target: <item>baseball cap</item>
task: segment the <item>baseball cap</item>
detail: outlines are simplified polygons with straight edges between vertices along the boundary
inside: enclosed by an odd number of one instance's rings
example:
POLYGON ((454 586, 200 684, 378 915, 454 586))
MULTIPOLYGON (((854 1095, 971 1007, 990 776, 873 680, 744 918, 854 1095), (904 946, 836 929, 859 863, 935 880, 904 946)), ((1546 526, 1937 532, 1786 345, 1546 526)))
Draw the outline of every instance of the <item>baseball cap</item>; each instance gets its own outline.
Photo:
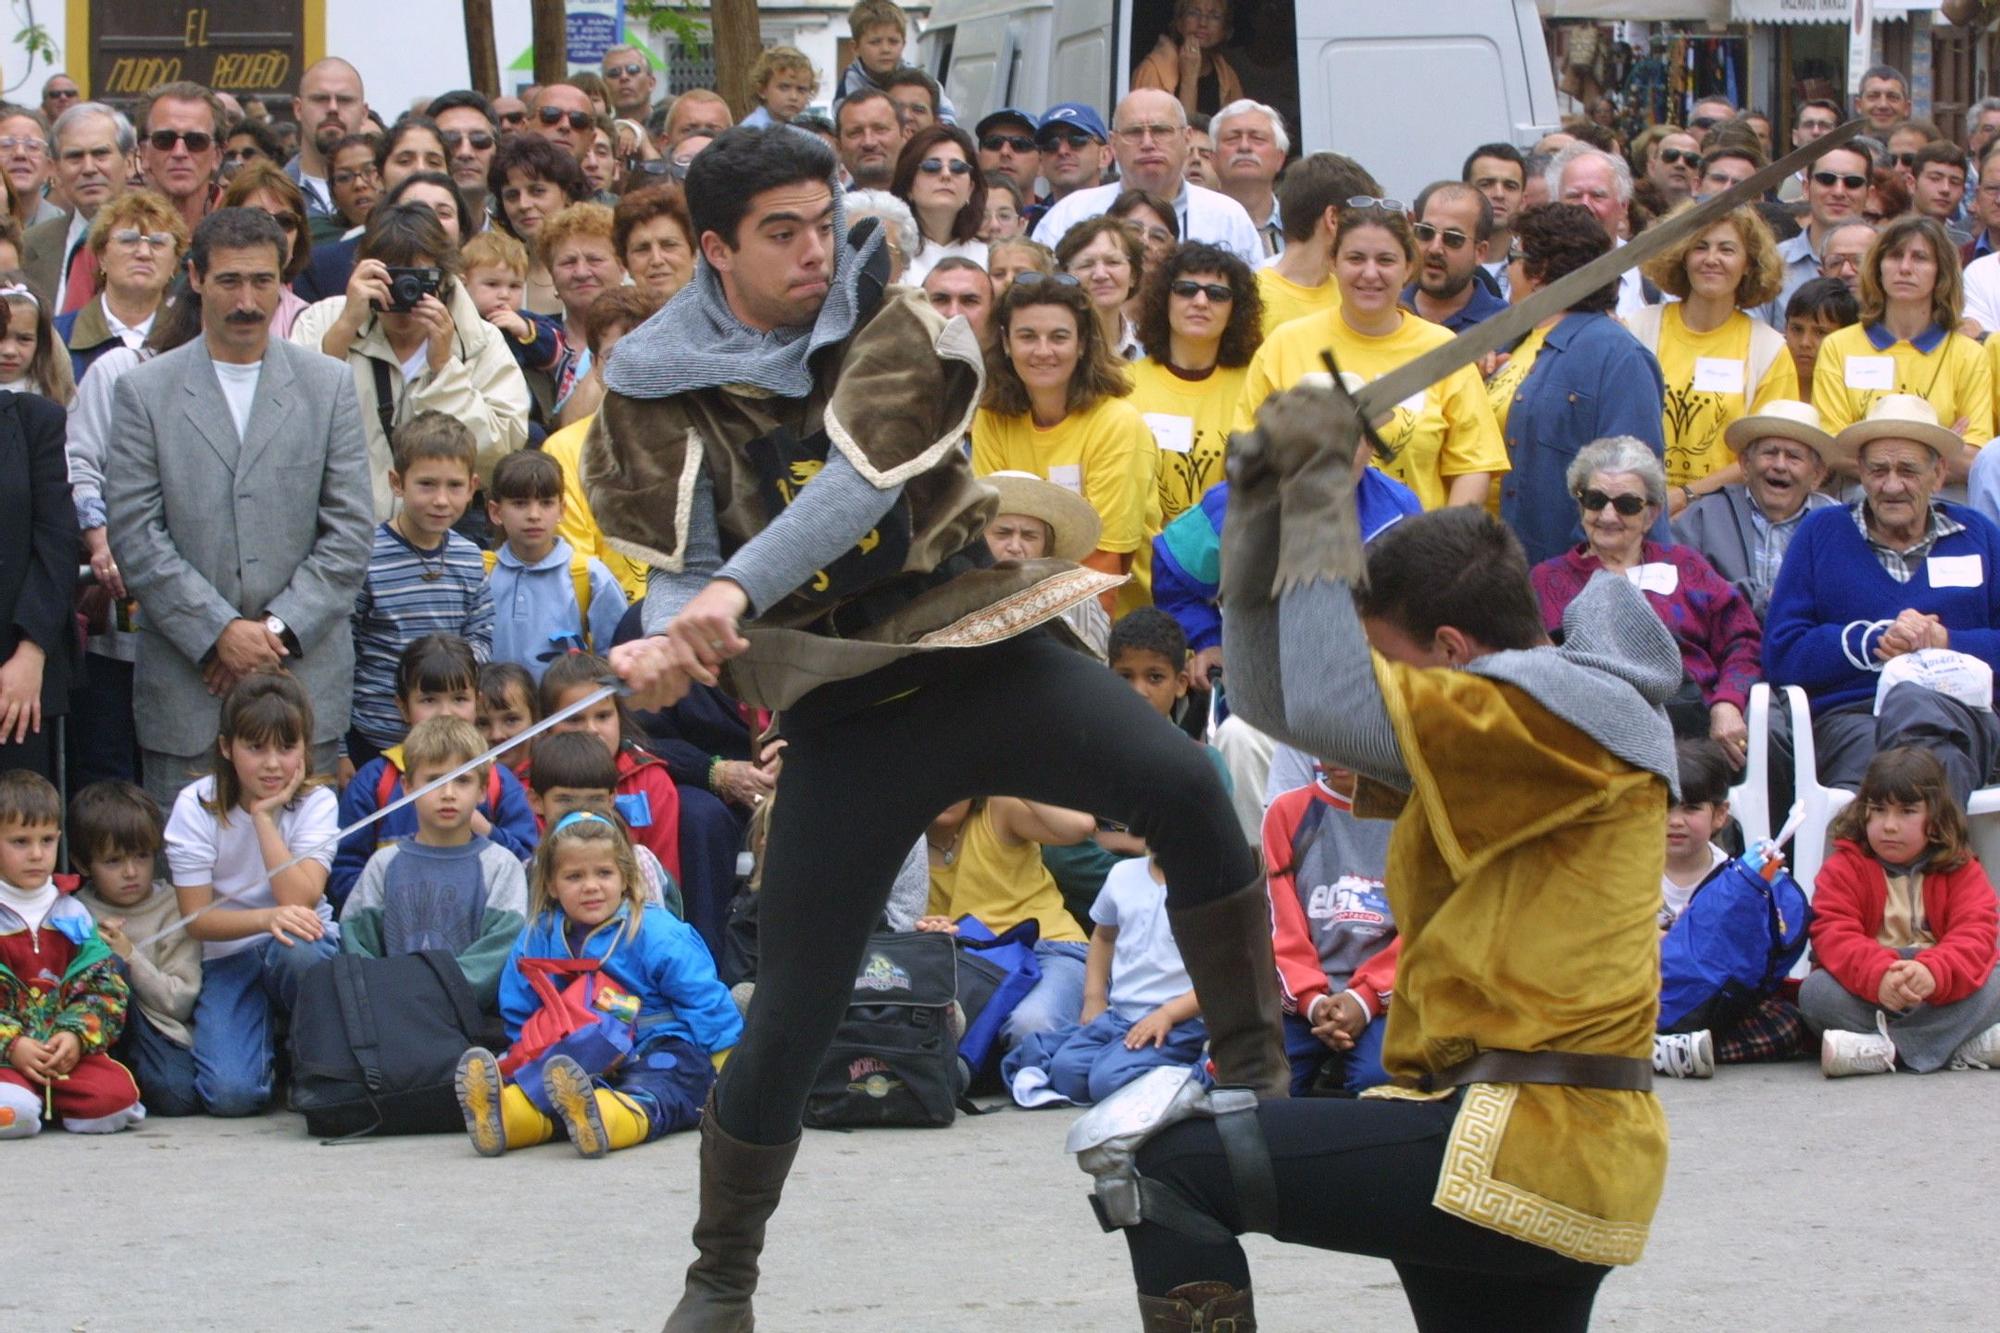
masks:
POLYGON ((1096 109, 1087 104, 1076 102, 1059 103, 1047 111, 1037 126, 1037 136, 1051 127, 1065 125, 1080 129, 1101 143, 1108 143, 1108 132, 1102 119, 1096 109))
POLYGON ((1015 107, 1005 107, 989 114, 978 121, 975 130, 975 138, 982 138, 990 131, 1003 124, 1011 122, 1025 125, 1031 136, 1039 129, 1036 117, 1030 113, 1015 107))

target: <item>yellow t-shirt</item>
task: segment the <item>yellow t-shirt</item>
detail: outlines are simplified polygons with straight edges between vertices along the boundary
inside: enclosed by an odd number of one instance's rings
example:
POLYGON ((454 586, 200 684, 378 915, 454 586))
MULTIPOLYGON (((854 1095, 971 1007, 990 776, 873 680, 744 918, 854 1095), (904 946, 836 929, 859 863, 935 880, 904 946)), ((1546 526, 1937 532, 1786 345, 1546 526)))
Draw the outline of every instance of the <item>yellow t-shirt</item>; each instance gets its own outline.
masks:
POLYGON ((1282 325, 1296 319, 1337 309, 1340 304, 1339 286, 1331 277, 1316 286, 1305 286, 1284 277, 1272 267, 1257 269, 1256 278, 1262 302, 1261 336, 1267 338, 1282 325))
POLYGON ((1043 862, 1041 845, 1029 841, 1012 847, 1003 843, 992 824, 990 806, 982 802, 965 818, 950 866, 931 864, 927 914, 956 918, 969 913, 998 935, 1029 918, 1038 921, 1041 939, 1080 942, 1087 938, 1066 907, 1057 884, 1043 862))
POLYGON ((1187 381, 1150 357, 1129 366, 1134 387, 1126 401, 1140 412, 1155 439, 1157 506, 1150 518, 1145 540, 1134 556, 1132 581, 1121 590, 1115 610, 1120 615, 1150 603, 1150 563, 1153 541, 1164 526, 1198 503, 1205 492, 1221 481, 1230 424, 1242 391, 1248 367, 1217 367, 1201 381, 1187 381))
MULTIPOLYGON (((1377 432, 1397 452, 1394 463, 1375 458, 1375 465, 1413 489, 1426 511, 1445 504, 1450 478, 1469 473, 1501 474, 1510 470, 1505 446, 1476 367, 1467 366, 1396 407, 1390 421, 1377 432)), ((1376 338, 1357 332, 1335 311, 1291 322, 1266 339, 1250 365, 1233 430, 1253 428, 1256 409, 1271 393, 1290 388, 1307 374, 1326 371, 1319 354, 1330 346, 1341 370, 1371 381, 1454 337, 1448 330, 1405 312, 1395 333, 1376 338)))
POLYGON ((556 531, 579 554, 600 560, 617 579, 629 602, 636 604, 644 600, 649 566, 619 553, 605 542, 581 482, 579 464, 581 447, 595 414, 548 435, 541 450, 560 464, 563 475, 563 512, 556 531))
POLYGON ((1666 386, 1663 410, 1666 480, 1670 486, 1689 484, 1730 465, 1735 458, 1724 442, 1724 430, 1733 422, 1776 399, 1798 399, 1797 369, 1787 348, 1780 348, 1756 385, 1748 385, 1752 317, 1739 311, 1712 332, 1696 334, 1684 325, 1680 304, 1672 303, 1662 309, 1657 358, 1666 386))
POLYGON ((1885 392, 1921 395, 1934 406, 1941 424, 1950 429, 1962 418, 1969 422, 1962 436, 1969 446, 1979 446, 1994 435, 1994 370, 1989 349, 1955 332, 1947 334, 1926 354, 1905 340, 1898 340, 1886 350, 1878 350, 1861 324, 1836 330, 1822 341, 1813 377, 1813 399, 1825 429, 1832 434, 1865 417, 1870 405, 1885 392))

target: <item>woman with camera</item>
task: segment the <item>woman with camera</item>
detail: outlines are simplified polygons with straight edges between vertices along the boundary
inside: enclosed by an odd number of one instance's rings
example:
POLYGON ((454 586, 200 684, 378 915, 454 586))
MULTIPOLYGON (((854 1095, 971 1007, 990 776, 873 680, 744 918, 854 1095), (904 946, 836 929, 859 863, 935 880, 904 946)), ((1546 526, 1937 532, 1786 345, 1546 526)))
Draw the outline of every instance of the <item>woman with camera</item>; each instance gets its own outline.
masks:
POLYGON ((290 335, 293 342, 347 360, 353 372, 369 449, 377 519, 386 521, 394 509, 388 476, 392 463, 391 436, 396 426, 423 410, 439 410, 467 424, 476 439, 479 479, 482 483, 500 457, 525 445, 530 400, 526 383, 499 330, 482 320, 458 279, 459 253, 430 207, 416 202, 381 205, 370 218, 345 295, 317 302, 299 315, 290 335))

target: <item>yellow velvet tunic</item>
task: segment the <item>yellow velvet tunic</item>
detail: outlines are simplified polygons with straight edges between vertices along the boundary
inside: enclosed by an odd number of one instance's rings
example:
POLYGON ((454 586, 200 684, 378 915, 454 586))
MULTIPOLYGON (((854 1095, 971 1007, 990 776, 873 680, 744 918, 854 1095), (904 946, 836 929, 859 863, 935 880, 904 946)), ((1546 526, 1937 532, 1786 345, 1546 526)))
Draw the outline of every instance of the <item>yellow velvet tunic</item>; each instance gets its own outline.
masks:
MULTIPOLYGON (((1374 667, 1413 787, 1408 798, 1370 784, 1359 809, 1366 814, 1401 810, 1390 844, 1386 880, 1403 946, 1382 1056, 1393 1083, 1369 1095, 1424 1097, 1416 1081, 1490 1048, 1650 1058, 1659 991, 1657 904, 1667 783, 1623 761, 1513 685, 1465 672, 1419 669, 1377 658, 1374 667)), ((1466 1088, 1432 1202, 1455 1216, 1585 1262, 1623 1265, 1639 1259, 1664 1181, 1668 1138, 1662 1108, 1651 1093, 1530 1084, 1475 1084, 1466 1088)))

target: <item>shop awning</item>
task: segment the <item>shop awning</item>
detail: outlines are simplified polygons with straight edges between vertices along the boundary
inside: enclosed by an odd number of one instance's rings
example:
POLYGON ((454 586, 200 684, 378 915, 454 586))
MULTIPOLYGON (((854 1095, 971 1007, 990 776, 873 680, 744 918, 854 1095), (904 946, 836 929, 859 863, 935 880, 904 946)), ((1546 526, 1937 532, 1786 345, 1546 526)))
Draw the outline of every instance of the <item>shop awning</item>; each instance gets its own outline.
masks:
POLYGON ((1699 21, 1720 24, 1729 22, 1730 0, 1537 0, 1542 17, 1553 19, 1593 19, 1603 21, 1699 21))
MULTIPOLYGON (((1777 24, 1831 23, 1848 24, 1854 0, 1730 0, 1730 17, 1734 22, 1777 24)), ((1933 11, 1939 8, 1940 0, 1876 0, 1875 10, 1877 21, 1904 21, 1910 12, 1933 11)))

